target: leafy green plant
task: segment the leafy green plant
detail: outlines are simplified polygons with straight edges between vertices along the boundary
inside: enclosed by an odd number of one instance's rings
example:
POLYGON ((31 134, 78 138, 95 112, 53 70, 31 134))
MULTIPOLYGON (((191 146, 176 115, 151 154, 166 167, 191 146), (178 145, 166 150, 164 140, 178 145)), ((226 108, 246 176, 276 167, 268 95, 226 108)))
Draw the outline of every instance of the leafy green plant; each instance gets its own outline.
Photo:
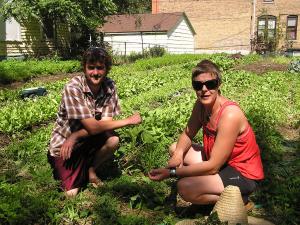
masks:
POLYGON ((292 61, 291 61, 288 67, 288 71, 294 73, 300 73, 300 60, 294 60, 292 61))
POLYGON ((149 48, 149 52, 151 57, 160 57, 166 54, 166 52, 165 48, 162 47, 158 45, 154 46, 149 48))
POLYGON ((60 73, 65 73, 76 72, 81 70, 81 66, 79 61, 67 61, 45 60, 38 61, 36 60, 27 60, 23 61, 17 60, 8 60, 0 62, 0 83, 10 83, 16 81, 25 81, 38 76, 48 75, 60 73))

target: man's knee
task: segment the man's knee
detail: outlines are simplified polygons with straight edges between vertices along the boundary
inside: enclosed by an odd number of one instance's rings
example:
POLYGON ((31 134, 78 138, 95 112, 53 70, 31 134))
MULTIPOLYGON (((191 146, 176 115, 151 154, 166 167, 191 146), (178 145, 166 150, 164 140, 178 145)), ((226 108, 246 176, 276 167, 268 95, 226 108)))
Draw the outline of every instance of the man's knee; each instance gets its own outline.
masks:
POLYGON ((113 136, 109 137, 106 141, 105 144, 108 148, 112 150, 116 150, 118 148, 119 142, 120 141, 118 136, 113 136))
POLYGON ((173 156, 174 153, 176 148, 177 142, 172 143, 169 147, 169 155, 172 156, 173 156))

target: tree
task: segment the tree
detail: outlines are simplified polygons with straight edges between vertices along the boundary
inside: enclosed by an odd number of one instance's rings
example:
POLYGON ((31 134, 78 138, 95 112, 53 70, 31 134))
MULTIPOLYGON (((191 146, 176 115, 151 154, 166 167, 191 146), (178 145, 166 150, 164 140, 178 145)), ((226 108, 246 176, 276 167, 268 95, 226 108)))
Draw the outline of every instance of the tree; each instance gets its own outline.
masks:
POLYGON ((1 8, 0 12, 5 19, 13 17, 19 21, 23 21, 32 18, 36 19, 42 23, 43 19, 47 18, 56 21, 67 22, 73 26, 83 26, 92 29, 104 22, 104 16, 115 13, 117 8, 112 0, 44 0, 4 0, 1 8))
POLYGON ((87 48, 87 41, 90 37, 94 37, 95 28, 101 25, 105 22, 105 16, 120 13, 133 13, 149 11, 151 6, 151 1, 135 0, 63 0, 0 0, 1 6, 0 13, 5 20, 12 17, 22 24, 23 21, 27 21, 32 19, 36 19, 45 28, 48 23, 53 24, 53 29, 56 29, 56 24, 59 22, 70 24, 71 32, 77 34, 73 42, 76 42, 76 49, 80 46, 87 48))
POLYGON ((150 0, 125 0, 127 1, 121 0, 115 0, 113 1, 117 7, 117 13, 122 14, 130 13, 128 14, 141 13, 150 12, 151 10, 151 5, 152 1, 150 0))

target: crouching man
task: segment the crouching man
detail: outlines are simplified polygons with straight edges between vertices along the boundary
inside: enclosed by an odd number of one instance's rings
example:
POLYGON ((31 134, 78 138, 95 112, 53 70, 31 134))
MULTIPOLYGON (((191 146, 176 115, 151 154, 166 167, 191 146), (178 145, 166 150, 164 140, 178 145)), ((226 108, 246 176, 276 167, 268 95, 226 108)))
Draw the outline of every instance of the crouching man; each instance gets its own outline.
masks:
POLYGON ((75 77, 65 85, 54 128, 51 137, 48 154, 48 158, 53 170, 54 178, 61 181, 61 185, 67 196, 76 196, 80 189, 89 182, 95 187, 100 186, 103 182, 96 176, 96 171, 99 166, 113 155, 114 151, 118 148, 119 138, 114 130, 125 126, 139 124, 142 120, 138 112, 127 118, 119 120, 113 120, 113 117, 120 113, 120 107, 115 85, 114 81, 107 77, 112 65, 112 61, 110 56, 103 48, 95 47, 91 47, 84 53, 82 63, 84 74, 75 77))

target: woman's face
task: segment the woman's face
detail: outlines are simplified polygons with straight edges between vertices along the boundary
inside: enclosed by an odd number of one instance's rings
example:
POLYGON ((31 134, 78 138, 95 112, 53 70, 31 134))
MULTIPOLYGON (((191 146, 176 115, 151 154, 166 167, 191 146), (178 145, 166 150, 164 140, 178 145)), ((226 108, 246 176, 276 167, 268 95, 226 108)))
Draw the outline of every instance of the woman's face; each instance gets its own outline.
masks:
POLYGON ((193 87, 196 92, 197 97, 201 104, 202 103, 204 105, 213 105, 218 95, 219 85, 219 83, 216 76, 215 76, 210 73, 204 73, 200 74, 193 79, 193 87))

